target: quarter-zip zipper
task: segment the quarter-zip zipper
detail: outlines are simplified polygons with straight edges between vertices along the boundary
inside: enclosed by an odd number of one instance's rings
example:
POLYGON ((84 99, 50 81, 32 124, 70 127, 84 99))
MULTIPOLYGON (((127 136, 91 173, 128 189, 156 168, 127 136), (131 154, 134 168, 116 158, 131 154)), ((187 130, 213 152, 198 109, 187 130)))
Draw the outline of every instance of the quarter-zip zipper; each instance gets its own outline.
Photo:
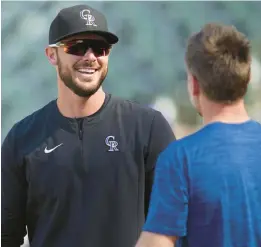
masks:
POLYGON ((78 135, 81 142, 83 139, 83 131, 84 131, 83 127, 83 123, 84 119, 76 119, 78 126, 78 135))
POLYGON ((83 132, 84 134, 83 122, 84 120, 82 119, 80 120, 76 120, 78 125, 78 134, 80 142, 81 156, 81 160, 84 167, 84 160, 83 145, 83 132))
POLYGON ((82 124, 79 124, 79 138, 82 144, 83 136, 83 129, 82 124))

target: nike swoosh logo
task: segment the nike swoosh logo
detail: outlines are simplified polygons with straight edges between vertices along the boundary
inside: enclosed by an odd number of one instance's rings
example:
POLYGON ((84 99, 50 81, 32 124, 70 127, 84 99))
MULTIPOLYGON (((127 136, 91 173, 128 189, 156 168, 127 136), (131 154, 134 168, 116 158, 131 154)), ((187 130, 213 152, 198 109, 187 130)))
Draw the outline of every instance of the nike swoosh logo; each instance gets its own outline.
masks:
POLYGON ((47 149, 47 146, 44 151, 46 154, 49 153, 53 152, 55 149, 64 144, 62 143, 60 144, 55 147, 51 149, 47 149))

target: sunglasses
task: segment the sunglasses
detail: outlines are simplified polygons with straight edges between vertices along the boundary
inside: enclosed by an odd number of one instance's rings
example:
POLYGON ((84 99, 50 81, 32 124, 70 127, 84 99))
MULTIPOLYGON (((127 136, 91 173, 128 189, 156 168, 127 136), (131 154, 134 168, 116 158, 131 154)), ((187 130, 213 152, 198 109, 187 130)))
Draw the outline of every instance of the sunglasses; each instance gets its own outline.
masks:
POLYGON ((89 49, 91 48, 93 52, 96 57, 104 56, 108 55, 111 47, 111 45, 103 41, 97 40, 72 40, 74 41, 61 42, 51 45, 48 46, 51 47, 62 47, 65 53, 78 56, 84 56, 88 50, 89 49))

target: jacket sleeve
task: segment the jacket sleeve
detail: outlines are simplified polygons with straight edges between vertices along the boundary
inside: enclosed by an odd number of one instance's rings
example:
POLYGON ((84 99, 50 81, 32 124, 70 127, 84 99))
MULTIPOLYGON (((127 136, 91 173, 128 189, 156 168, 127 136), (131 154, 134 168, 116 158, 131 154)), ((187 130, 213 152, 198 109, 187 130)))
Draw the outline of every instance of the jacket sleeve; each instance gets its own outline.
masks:
POLYGON ((145 216, 147 216, 149 206, 150 196, 152 188, 154 177, 154 172, 157 159, 160 153, 172 142, 176 140, 176 138, 173 131, 171 127, 168 123, 167 121, 161 113, 157 111, 155 111, 155 115, 152 123, 149 142, 147 155, 146 158, 145 163, 146 167, 145 180, 145 216))
POLYGON ((1 177, 2 181, 1 200, 1 241, 2 247, 18 247, 23 244, 24 238, 26 234, 26 198, 27 191, 26 178, 23 168, 22 160, 19 160, 18 153, 15 147, 14 128, 9 132, 2 145, 1 152, 1 177))

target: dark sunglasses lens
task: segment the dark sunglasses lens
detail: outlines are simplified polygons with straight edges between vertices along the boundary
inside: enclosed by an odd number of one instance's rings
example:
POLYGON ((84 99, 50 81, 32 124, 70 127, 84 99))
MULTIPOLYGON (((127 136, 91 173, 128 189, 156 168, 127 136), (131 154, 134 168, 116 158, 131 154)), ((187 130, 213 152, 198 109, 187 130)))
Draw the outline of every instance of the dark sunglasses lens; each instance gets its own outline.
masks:
POLYGON ((97 42, 88 42, 78 43, 66 46, 65 51, 66 53, 79 56, 84 56, 90 47, 95 55, 96 56, 103 56, 108 55, 109 51, 109 47, 106 43, 102 42, 97 42))
POLYGON ((93 44, 91 48, 92 48, 93 51, 96 56, 104 56, 108 55, 109 51, 109 47, 105 47, 107 46, 103 44, 104 45, 100 44, 101 45, 97 44, 93 44))
POLYGON ((84 43, 79 43, 81 44, 77 44, 67 45, 65 48, 65 52, 69 54, 80 56, 83 56, 86 52, 88 48, 86 50, 86 47, 82 44, 84 43))

